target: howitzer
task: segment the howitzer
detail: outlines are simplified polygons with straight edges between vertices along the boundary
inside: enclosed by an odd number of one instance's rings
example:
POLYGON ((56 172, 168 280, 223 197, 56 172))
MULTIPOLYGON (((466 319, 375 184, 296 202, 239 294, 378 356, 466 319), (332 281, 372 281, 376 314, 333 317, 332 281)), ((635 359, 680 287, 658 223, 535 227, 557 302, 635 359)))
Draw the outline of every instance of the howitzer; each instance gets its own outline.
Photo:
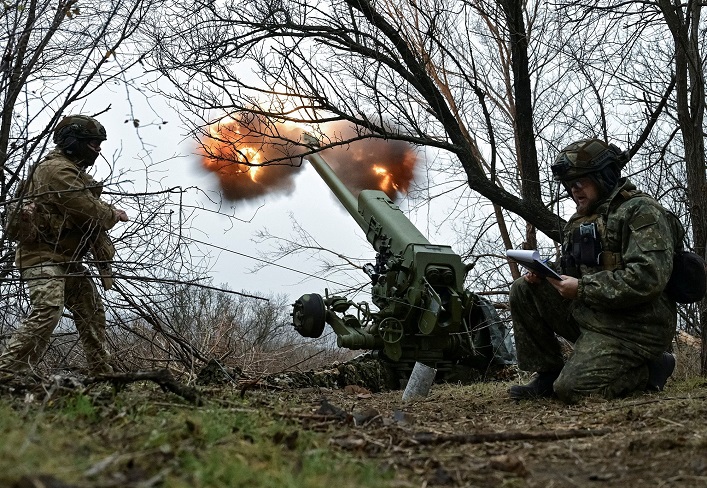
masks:
MULTIPOLYGON (((468 268, 450 246, 431 244, 384 192, 376 190, 361 190, 357 200, 316 152, 306 157, 327 185, 365 233, 376 254, 375 264, 364 264, 363 271, 370 277, 372 301, 378 310, 374 312, 366 302, 356 303, 344 297, 314 294, 305 294, 293 304, 293 326, 303 337, 320 337, 327 322, 337 335, 337 345, 342 348, 371 350, 390 363, 404 380, 417 361, 438 369, 438 378, 448 377, 460 366, 484 369, 494 360, 506 364, 514 361, 505 338, 505 327, 490 302, 463 288, 468 268), (498 355, 499 345, 504 350, 498 355)), ((307 142, 316 147, 317 142, 307 136, 307 142)))

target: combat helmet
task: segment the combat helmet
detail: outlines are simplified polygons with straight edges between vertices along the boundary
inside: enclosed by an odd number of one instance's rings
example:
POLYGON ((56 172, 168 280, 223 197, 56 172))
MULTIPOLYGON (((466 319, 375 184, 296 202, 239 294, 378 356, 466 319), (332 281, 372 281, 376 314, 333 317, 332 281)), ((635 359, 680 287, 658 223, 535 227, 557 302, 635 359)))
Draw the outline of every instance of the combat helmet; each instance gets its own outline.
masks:
POLYGON ((615 146, 599 139, 594 138, 576 141, 561 150, 551 168, 555 181, 561 182, 569 192, 573 182, 580 178, 587 176, 593 179, 599 186, 603 193, 609 193, 617 184, 621 169, 628 160, 628 154, 615 146))
POLYGON ((95 119, 91 117, 83 115, 70 115, 63 118, 57 125, 54 130, 53 139, 54 143, 71 159, 83 166, 89 166, 93 164, 101 151, 91 147, 90 141, 105 141, 107 138, 107 133, 103 125, 95 119))
POLYGON ((74 144, 80 140, 97 140, 104 141, 108 138, 106 131, 102 124, 95 119, 91 117, 83 115, 70 115, 63 118, 57 125, 54 130, 53 140, 56 145, 62 148, 66 148, 74 144))

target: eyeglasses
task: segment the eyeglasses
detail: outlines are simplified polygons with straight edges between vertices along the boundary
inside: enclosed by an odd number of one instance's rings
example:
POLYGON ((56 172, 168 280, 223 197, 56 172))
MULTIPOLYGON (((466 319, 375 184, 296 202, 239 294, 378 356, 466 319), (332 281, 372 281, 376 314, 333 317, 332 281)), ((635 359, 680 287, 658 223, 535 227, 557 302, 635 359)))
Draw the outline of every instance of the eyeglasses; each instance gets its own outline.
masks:
POLYGON ((562 181, 563 185, 568 191, 575 190, 581 190, 586 188, 588 184, 592 181, 590 177, 585 176, 574 180, 562 181))

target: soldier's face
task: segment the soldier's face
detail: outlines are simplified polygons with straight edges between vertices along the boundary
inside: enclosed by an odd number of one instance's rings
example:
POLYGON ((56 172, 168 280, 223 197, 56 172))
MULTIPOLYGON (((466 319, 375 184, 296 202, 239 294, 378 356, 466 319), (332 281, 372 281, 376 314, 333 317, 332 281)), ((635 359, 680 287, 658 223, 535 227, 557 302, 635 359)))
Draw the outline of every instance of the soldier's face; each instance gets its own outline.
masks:
POLYGON ((80 141, 73 152, 80 162, 81 166, 87 167, 93 165, 101 152, 101 145, 102 141, 98 139, 94 140, 88 140, 80 141))
POLYGON ((87 142, 88 147, 97 153, 100 153, 102 141, 98 139, 92 139, 87 142))
POLYGON ((597 184, 589 177, 582 177, 571 183, 570 190, 573 198, 577 205, 577 213, 583 215, 587 215, 599 198, 599 189, 597 184))

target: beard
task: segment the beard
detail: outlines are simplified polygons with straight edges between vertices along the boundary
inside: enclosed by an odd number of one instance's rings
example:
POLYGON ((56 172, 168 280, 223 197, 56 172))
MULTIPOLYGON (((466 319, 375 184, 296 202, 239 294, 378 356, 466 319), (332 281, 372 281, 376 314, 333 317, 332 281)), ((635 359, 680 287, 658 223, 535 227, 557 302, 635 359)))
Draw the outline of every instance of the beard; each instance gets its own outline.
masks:
POLYGON ((590 200, 586 199, 580 201, 576 201, 577 206, 576 209, 576 213, 583 216, 587 216, 593 214, 598 202, 597 199, 590 200))

